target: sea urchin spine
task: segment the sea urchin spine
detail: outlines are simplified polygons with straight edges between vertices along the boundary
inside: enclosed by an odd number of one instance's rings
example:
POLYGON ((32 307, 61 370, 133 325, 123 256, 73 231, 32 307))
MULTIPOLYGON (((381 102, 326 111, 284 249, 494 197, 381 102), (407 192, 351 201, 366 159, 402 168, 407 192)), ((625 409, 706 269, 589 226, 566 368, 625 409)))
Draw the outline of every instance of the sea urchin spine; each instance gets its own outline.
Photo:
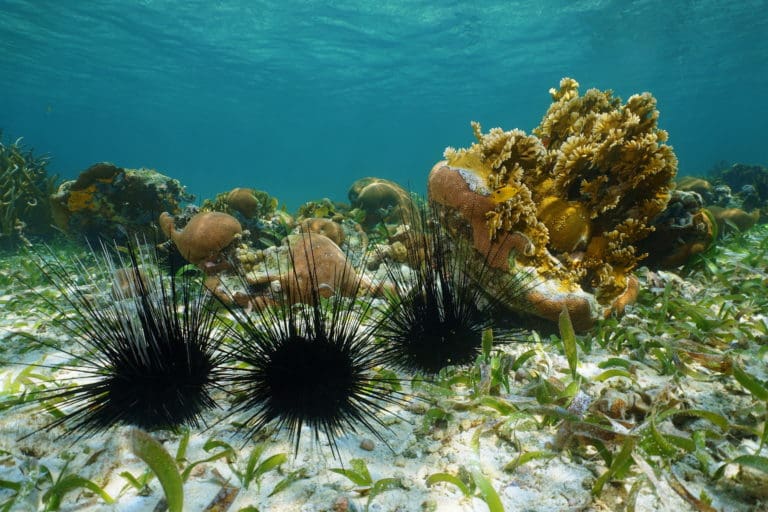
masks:
POLYGON ((489 294, 487 288, 492 275, 489 263, 495 255, 480 255, 468 242, 470 236, 449 236, 434 206, 414 206, 410 217, 413 221, 405 241, 410 269, 391 265, 388 270, 390 278, 396 284, 381 312, 382 319, 377 328, 377 335, 387 346, 385 357, 386 363, 402 370, 425 375, 434 375, 449 365, 464 365, 473 363, 482 350, 482 331, 492 326, 493 315, 500 310, 502 300, 512 300, 526 291, 531 281, 527 273, 509 275, 503 287, 505 297, 496 297, 489 294))
POLYGON ((82 276, 90 276, 96 270, 106 281, 87 277, 81 284, 68 267, 51 253, 34 256, 39 268, 63 295, 64 303, 41 296, 61 317, 61 326, 74 344, 71 348, 54 347, 48 342, 40 342, 71 357, 71 361, 55 367, 75 372, 76 376, 58 381, 58 386, 38 392, 34 401, 54 404, 65 411, 65 415, 48 424, 45 429, 63 425, 69 430, 83 435, 121 425, 131 425, 148 430, 200 424, 202 412, 215 405, 210 393, 219 386, 224 369, 224 354, 218 350, 221 342, 217 326, 217 315, 211 295, 198 280, 187 275, 166 277, 156 268, 156 256, 131 244, 127 249, 127 256, 120 255, 122 248, 102 246, 102 255, 93 255, 102 261, 94 269, 79 258, 73 261, 75 272, 82 276), (103 292, 103 283, 110 280, 112 290, 103 292))
MULTIPOLYGON (((375 344, 372 327, 363 321, 372 311, 372 298, 355 299, 330 288, 329 283, 319 283, 317 279, 313 239, 321 235, 305 233, 289 250, 291 262, 303 257, 311 262, 309 283, 294 282, 279 291, 271 291, 266 300, 253 300, 250 314, 231 305, 226 305, 240 325, 232 330, 237 358, 246 366, 230 375, 233 391, 239 398, 233 412, 247 415, 242 427, 250 436, 270 424, 287 430, 297 453, 303 427, 308 426, 316 443, 323 434, 329 443, 334 456, 339 457, 337 435, 354 431, 360 425, 385 443, 377 427, 385 426, 379 415, 388 405, 402 403, 399 393, 391 391, 392 379, 377 376, 375 369, 382 364, 381 344, 375 344)), ((343 265, 335 282, 348 283, 348 266, 343 265)), ((352 295, 360 290, 360 278, 356 278, 356 283, 352 295)))

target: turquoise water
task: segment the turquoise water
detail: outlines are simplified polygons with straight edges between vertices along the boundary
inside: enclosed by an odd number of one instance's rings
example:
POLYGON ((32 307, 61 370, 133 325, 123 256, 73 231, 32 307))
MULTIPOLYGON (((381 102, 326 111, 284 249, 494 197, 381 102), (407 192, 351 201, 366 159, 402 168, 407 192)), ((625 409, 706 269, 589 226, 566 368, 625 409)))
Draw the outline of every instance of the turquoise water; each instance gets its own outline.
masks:
POLYGON ((24 136, 26 144, 53 157, 50 170, 70 179, 95 161, 108 160, 125 167, 151 167, 178 179, 200 198, 237 186, 256 187, 276 196, 293 209, 306 200, 325 197, 344 200, 350 182, 369 174, 392 179, 422 191, 427 173, 447 145, 466 146, 473 141, 469 122, 531 131, 551 102, 547 91, 565 75, 577 79, 583 88, 613 89, 623 98, 648 89, 658 98, 661 128, 667 129, 680 161, 680 174, 701 174, 720 160, 767 165, 766 122, 768 118, 768 1, 535 1, 435 2, 413 1, 154 1, 0 0, 0 125, 6 138, 24 136))

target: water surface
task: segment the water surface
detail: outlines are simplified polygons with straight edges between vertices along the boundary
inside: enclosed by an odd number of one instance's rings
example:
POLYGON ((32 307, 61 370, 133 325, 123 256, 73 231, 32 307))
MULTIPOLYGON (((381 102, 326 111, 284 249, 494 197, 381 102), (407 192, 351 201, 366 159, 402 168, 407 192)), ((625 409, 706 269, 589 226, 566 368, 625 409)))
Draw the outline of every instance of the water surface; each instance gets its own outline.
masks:
POLYGON ((267 190, 293 208, 311 198, 344 199, 350 182, 368 174, 392 179, 422 191, 427 173, 447 145, 466 146, 472 142, 470 119, 490 127, 533 129, 551 102, 547 90, 569 75, 588 88, 612 89, 624 99, 635 92, 650 91, 658 98, 661 127, 669 131, 683 174, 702 174, 718 161, 768 164, 765 121, 768 116, 768 1, 757 0, 724 3, 711 0, 478 1, 224 1, 183 0, 106 1, 1 0, 0 5, 0 125, 6 138, 24 136, 27 144, 54 157, 50 169, 68 179, 96 161, 108 160, 125 167, 152 167, 179 179, 201 198, 239 185, 267 190))

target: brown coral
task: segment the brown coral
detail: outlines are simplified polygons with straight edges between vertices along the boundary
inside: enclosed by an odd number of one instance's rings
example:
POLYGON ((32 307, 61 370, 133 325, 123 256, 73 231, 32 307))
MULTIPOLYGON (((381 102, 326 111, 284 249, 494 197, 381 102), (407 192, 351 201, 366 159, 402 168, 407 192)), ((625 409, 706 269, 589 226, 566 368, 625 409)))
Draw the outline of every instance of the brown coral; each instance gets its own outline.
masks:
POLYGON ((234 188, 227 194, 226 199, 227 204, 233 209, 239 212, 248 219, 256 215, 261 207, 261 203, 255 196, 253 189, 247 188, 234 188))
MULTIPOLYGON (((498 273, 498 279, 487 279, 488 286, 492 288, 494 284, 507 282, 503 276, 523 261, 536 262, 536 256, 534 245, 526 233, 519 231, 509 231, 501 234, 491 233, 487 225, 489 213, 494 213, 495 202, 491 198, 491 192, 487 190, 485 195, 472 187, 478 182, 466 181, 466 176, 475 176, 462 169, 449 166, 443 161, 435 165, 429 175, 428 186, 429 199, 436 205, 442 222, 450 234, 470 233, 471 242, 479 257, 488 260, 488 273, 498 273)), ((546 280, 540 277, 531 283, 526 293, 519 297, 519 302, 506 305, 556 322, 564 306, 568 310, 576 329, 582 330, 590 327, 599 317, 595 299, 567 281, 546 280)), ((508 295, 504 290, 487 289, 490 294, 500 297, 508 295)), ((478 260, 477 268, 483 268, 483 262, 478 260)))
POLYGON ((372 291, 376 289, 367 278, 361 278, 347 259, 343 251, 330 239, 323 235, 315 233, 304 233, 297 235, 290 235, 287 241, 292 256, 291 269, 279 278, 283 290, 288 290, 287 296, 299 299, 312 296, 310 287, 316 282, 319 295, 327 298, 334 294, 353 296, 360 290, 365 291, 372 291))
MULTIPOLYGON (((327 298, 335 294, 353 297, 359 292, 377 295, 382 292, 382 287, 374 284, 365 276, 358 273, 349 261, 346 254, 330 239, 322 234, 309 232, 286 236, 285 242, 286 246, 261 251, 261 258, 250 258, 249 250, 238 252, 238 258, 242 264, 247 259, 260 260, 265 264, 260 271, 252 265, 245 275, 247 281, 252 288, 248 301, 270 301, 273 293, 261 293, 269 286, 274 292, 275 286, 283 291, 282 297, 295 302, 305 301, 315 296, 315 292, 321 297, 327 298), (279 273, 273 273, 268 269, 273 265, 277 266, 279 273), (267 259, 272 260, 271 265, 266 263, 267 259), (270 256, 265 256, 268 251, 270 256)), ((241 306, 244 300, 241 292, 232 296, 241 306)))
POLYGON ((337 245, 342 245, 345 239, 345 234, 342 226, 338 223, 330 219, 320 218, 306 218, 300 224, 300 229, 304 232, 308 232, 320 234, 326 236, 337 245))
POLYGON ((398 184, 388 180, 372 177, 366 177, 355 181, 351 186, 348 193, 349 200, 353 206, 365 212, 365 217, 363 224, 370 227, 380 222, 395 223, 408 222, 407 216, 412 210, 410 194, 398 184))
POLYGON ((486 195, 473 189, 473 182, 468 183, 465 178, 468 174, 459 169, 448 165, 444 160, 434 166, 428 177, 428 193, 431 201, 447 208, 442 214, 442 221, 451 233, 465 232, 461 223, 469 224, 473 245, 480 254, 488 255, 490 267, 508 269, 508 257, 513 253, 523 256, 532 256, 533 245, 524 232, 511 232, 510 237, 496 238, 487 227, 489 212, 493 212, 496 203, 490 198, 490 190, 486 195))
POLYGON ((717 206, 709 206, 708 209, 716 219, 720 233, 726 233, 736 231, 742 232, 748 230, 758 222, 760 218, 760 211, 756 209, 749 213, 739 208, 724 208, 717 206))
POLYGON ((191 263, 208 269, 221 264, 221 252, 233 242, 242 231, 240 223, 233 216, 219 212, 202 212, 193 216, 182 230, 177 230, 174 224, 174 218, 166 212, 160 214, 159 223, 162 230, 174 243, 182 256, 191 263))

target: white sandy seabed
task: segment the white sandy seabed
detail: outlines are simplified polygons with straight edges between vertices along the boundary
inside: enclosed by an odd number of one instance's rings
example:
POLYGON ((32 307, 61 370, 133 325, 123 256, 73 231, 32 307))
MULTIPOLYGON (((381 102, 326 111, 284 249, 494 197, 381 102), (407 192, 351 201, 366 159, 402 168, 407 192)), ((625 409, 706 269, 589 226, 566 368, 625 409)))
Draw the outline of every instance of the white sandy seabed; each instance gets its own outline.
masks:
MULTIPOLYGON (((277 470, 271 471, 245 489, 224 458, 197 465, 184 485, 186 511, 285 511, 308 512, 358 510, 383 511, 485 511, 489 508, 477 492, 468 498, 455 486, 447 483, 425 484, 428 476, 437 473, 464 475, 477 470, 490 481, 506 511, 599 511, 624 510, 623 497, 627 495, 629 483, 608 483, 598 498, 590 492, 596 480, 607 468, 597 453, 575 455, 573 449, 552 450, 559 425, 543 426, 530 417, 512 425, 504 437, 492 428, 504 419, 495 410, 481 406, 463 407, 461 389, 454 396, 411 402, 405 408, 391 407, 381 418, 389 427, 380 431, 386 443, 365 431, 339 437, 340 460, 334 458, 325 439, 313 444, 310 431, 304 428, 300 449, 296 456, 284 432, 265 433, 262 459, 278 453, 288 453, 287 461, 277 470), (397 484, 368 500, 365 489, 329 468, 350 468, 351 459, 364 459, 373 480, 396 478, 397 484), (425 413, 434 403, 451 413, 446 424, 425 427, 425 413), (228 509, 212 506, 224 485, 240 490, 228 509), (507 472, 503 468, 524 452, 553 452, 549 456, 531 460, 507 472), (271 497, 276 485, 292 473, 302 476, 271 497)), ((44 510, 40 500, 50 484, 32 485, 42 466, 46 466, 55 480, 63 468, 97 483, 118 502, 108 506, 97 494, 78 488, 66 494, 60 506, 61 511, 158 511, 164 493, 156 477, 149 480, 148 487, 140 494, 121 473, 128 472, 138 479, 148 467, 129 451, 125 427, 86 439, 60 438, 61 429, 37 431, 51 421, 51 416, 38 408, 13 408, 0 413, 0 481, 23 482, 25 496, 9 510, 29 511, 44 510)), ((215 411, 206 418, 209 429, 192 430, 182 466, 211 457, 220 447, 205 451, 202 446, 211 438, 233 445, 238 455, 233 467, 241 469, 257 441, 246 441, 234 431, 231 417, 217 423, 226 411, 215 411)), ((513 378, 512 393, 499 397, 510 402, 533 400, 514 393, 533 375, 562 379, 568 372, 568 362, 545 342, 508 344, 500 348, 516 356, 534 347, 538 351, 513 378)), ((668 479, 637 457, 634 472, 646 473, 635 504, 635 511, 681 512, 697 510, 670 487, 668 479)), ((663 469, 673 473, 695 497, 705 491, 716 510, 749 511, 748 501, 713 488, 682 464, 663 469)), ((40 322, 34 323, 35 312, 5 314, 0 322, 0 342, 21 345, 17 333, 39 334, 40 322)), ((696 407, 720 410, 719 404, 704 401, 734 399, 720 389, 704 389, 719 384, 686 381, 686 396, 696 407)), ((19 350, 18 365, 0 367, 0 383, 12 382, 28 364, 42 361, 43 352, 19 350)), ((661 377, 652 369, 639 365, 633 386, 642 389, 676 387, 671 377, 661 377)), ((602 371, 596 364, 612 355, 598 348, 580 356, 579 372, 588 380, 602 371)), ((154 433, 171 455, 176 454, 181 436, 162 432, 154 433)), ((610 384, 590 382, 587 394, 595 401, 610 384)), ((0 504, 11 497, 14 491, 0 487, 0 504)), ((48 365, 60 357, 49 353, 44 360, 48 365)), ((756 444, 746 447, 752 454, 758 449, 756 444)), ((62 372, 57 372, 56 379, 68 377, 62 372)), ((9 300, 0 296, 0 306, 9 300)))
MULTIPOLYGON (((262 459, 281 452, 290 455, 279 470, 266 473, 260 481, 240 490, 228 510, 291 511, 302 512, 358 510, 382 511, 485 511, 489 508, 479 496, 465 497, 455 486, 441 482, 427 488, 425 481, 430 474, 445 472, 455 474, 478 469, 491 481, 506 511, 553 511, 612 510, 590 494, 593 483, 605 467, 598 460, 573 460, 568 449, 545 459, 529 461, 509 473, 502 468, 519 455, 518 446, 526 451, 549 450, 557 432, 556 428, 523 426, 514 433, 514 442, 501 439, 491 431, 477 437, 478 429, 488 429, 500 419, 491 409, 452 410, 446 428, 423 428, 426 405, 415 401, 409 407, 390 410, 397 416, 381 416, 390 429, 382 431, 386 444, 366 432, 342 436, 338 441, 342 460, 334 459, 326 442, 310 443, 311 433, 305 427, 301 447, 296 457, 284 433, 277 433, 264 440, 266 444, 262 459), (349 459, 364 459, 374 481, 384 478, 397 478, 398 485, 375 496, 370 502, 354 483, 328 468, 350 468, 349 459), (302 477, 274 496, 268 496, 285 475, 302 469, 302 477)), ((69 457, 68 471, 100 483, 109 495, 118 499, 116 505, 108 505, 89 491, 75 490, 65 496, 60 511, 154 511, 164 494, 157 479, 150 480, 148 493, 139 494, 120 474, 126 471, 137 477, 148 469, 128 448, 126 428, 74 442, 68 438, 58 439, 59 430, 34 432, 52 419, 43 411, 17 410, 5 411, 0 419, 0 480, 27 481, 40 465, 46 466, 56 478, 69 457)), ((185 484, 185 511, 214 511, 212 504, 225 483, 237 488, 241 485, 228 464, 222 459, 198 465, 185 484)), ((191 432, 185 459, 190 462, 206 459, 219 449, 202 450, 206 441, 214 438, 230 444, 240 452, 235 467, 241 468, 252 447, 224 421, 207 430, 191 432)), ((636 511, 693 510, 690 505, 660 480, 654 492, 648 484, 639 494, 636 511)), ((44 486, 39 491, 33 490, 11 510, 37 511, 44 486)), ((177 453, 179 435, 155 433, 170 454, 177 453)), ((548 366, 562 370, 568 367, 563 358, 549 354, 548 366)), ((580 371, 587 376, 600 370, 585 359, 580 371)), ((747 510, 742 504, 721 502, 725 510, 747 510)), ((508 347, 514 353, 529 349, 530 345, 508 347)), ((10 377, 19 370, 6 370, 3 379, 10 377)), ((11 492, 0 491, 0 504, 11 492)), ((34 360, 34 355, 26 354, 25 359, 34 360)))

